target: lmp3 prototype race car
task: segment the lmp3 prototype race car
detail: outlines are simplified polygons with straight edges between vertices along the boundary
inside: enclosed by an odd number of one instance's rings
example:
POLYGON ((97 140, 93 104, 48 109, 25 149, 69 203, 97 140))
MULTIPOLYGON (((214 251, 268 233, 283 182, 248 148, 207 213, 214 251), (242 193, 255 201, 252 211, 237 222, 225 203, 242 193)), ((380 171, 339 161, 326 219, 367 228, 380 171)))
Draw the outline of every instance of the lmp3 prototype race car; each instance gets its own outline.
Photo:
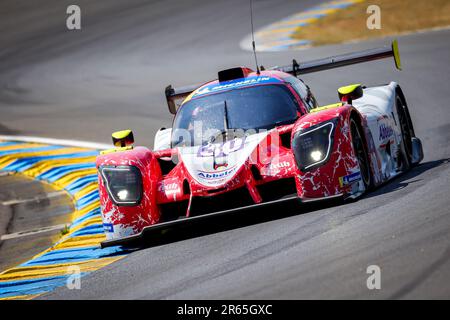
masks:
POLYGON ((124 244, 142 237, 145 232, 215 215, 225 215, 231 212, 296 199, 301 203, 334 198, 355 199, 371 189, 389 180, 419 163, 423 158, 421 141, 416 137, 404 94, 398 83, 369 87, 358 84, 344 86, 338 89, 340 102, 325 106, 319 106, 311 90, 298 76, 304 74, 389 57, 394 57, 396 66, 400 70, 400 60, 396 40, 391 46, 346 54, 298 64, 294 59, 292 65, 267 69, 257 67, 257 71, 242 67, 219 71, 217 80, 203 84, 178 89, 168 86, 165 91, 169 110, 174 116, 172 128, 160 128, 155 137, 154 150, 133 146, 134 141, 131 129, 113 133, 114 149, 103 151, 96 161, 99 177, 99 190, 104 230, 107 238, 101 246, 124 244))

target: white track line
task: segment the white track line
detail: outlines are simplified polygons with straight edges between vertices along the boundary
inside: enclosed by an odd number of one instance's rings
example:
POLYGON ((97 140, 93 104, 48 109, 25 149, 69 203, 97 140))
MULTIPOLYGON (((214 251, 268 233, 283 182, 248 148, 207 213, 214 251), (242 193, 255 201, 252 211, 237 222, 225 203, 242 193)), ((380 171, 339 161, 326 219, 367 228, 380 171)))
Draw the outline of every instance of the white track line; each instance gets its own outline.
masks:
POLYGON ((17 205, 18 204, 30 202, 39 202, 44 200, 58 197, 62 195, 66 195, 66 191, 57 191, 55 192, 51 192, 44 195, 26 199, 17 199, 9 200, 1 202, 2 205, 5 206, 17 205))
POLYGON ((38 137, 32 136, 22 136, 4 135, 0 135, 0 140, 16 141, 25 142, 29 142, 47 144, 60 145, 85 148, 99 149, 103 150, 112 148, 112 145, 104 144, 100 143, 83 141, 73 140, 58 139, 38 137))
POLYGON ((57 225, 30 230, 23 231, 9 234, 2 235, 0 238, 1 242, 2 241, 10 239, 23 237, 51 231, 64 229, 66 226, 66 224, 61 224, 57 225))

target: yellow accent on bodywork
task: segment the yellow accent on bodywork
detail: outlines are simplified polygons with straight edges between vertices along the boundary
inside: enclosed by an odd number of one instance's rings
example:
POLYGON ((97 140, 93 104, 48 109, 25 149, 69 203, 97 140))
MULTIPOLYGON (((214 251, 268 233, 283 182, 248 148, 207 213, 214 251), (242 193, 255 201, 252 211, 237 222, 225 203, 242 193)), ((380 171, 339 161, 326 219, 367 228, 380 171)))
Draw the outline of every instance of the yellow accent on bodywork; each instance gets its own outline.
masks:
POLYGON ((340 103, 337 103, 324 106, 311 109, 310 111, 311 113, 316 112, 322 111, 323 110, 335 108, 340 107, 344 105, 341 101, 340 103))
POLYGON ((120 147, 104 150, 99 153, 102 155, 117 152, 132 150, 133 148, 133 146, 127 146, 125 147, 120 147))
POLYGON ((116 139, 123 139, 130 135, 132 131, 129 129, 125 130, 123 130, 112 133, 112 137, 116 139))
POLYGON ((344 182, 343 177, 339 177, 339 183, 341 188, 344 186, 344 182))
POLYGON ((396 68, 399 70, 402 70, 400 56, 398 45, 398 42, 396 38, 392 43, 392 51, 393 51, 396 68))
POLYGON ((189 99, 190 101, 192 97, 201 87, 191 92, 183 101, 180 106, 189 101, 189 99))
POLYGON ((341 87, 338 89, 338 93, 340 93, 342 95, 347 95, 351 93, 360 86, 362 85, 360 84, 352 84, 350 85, 341 87))

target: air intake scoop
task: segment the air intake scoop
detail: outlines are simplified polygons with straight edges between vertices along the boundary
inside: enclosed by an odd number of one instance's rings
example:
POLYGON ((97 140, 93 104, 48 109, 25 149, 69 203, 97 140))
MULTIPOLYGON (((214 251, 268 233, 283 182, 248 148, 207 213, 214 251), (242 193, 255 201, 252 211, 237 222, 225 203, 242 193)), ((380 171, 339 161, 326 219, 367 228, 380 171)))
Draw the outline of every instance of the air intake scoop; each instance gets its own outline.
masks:
POLYGON ((237 68, 233 68, 224 70, 218 72, 218 78, 219 82, 223 82, 246 77, 251 73, 255 71, 245 67, 235 67, 237 68))

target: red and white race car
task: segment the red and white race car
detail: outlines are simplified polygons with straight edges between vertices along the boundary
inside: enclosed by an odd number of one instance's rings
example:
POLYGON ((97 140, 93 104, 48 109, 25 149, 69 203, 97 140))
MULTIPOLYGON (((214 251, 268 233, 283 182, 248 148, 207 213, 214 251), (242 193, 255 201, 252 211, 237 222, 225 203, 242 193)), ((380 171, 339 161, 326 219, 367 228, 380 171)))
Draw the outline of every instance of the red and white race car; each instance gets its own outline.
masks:
POLYGON ((294 60, 292 65, 254 71, 243 67, 219 71, 217 80, 201 85, 178 89, 167 86, 166 96, 170 112, 174 114, 173 129, 159 129, 155 137, 154 150, 143 147, 133 147, 133 136, 130 129, 113 133, 113 141, 116 148, 102 152, 96 161, 99 177, 99 190, 104 230, 107 238, 101 246, 124 244, 141 237, 145 232, 184 223, 188 221, 295 198, 301 203, 333 198, 355 198, 405 171, 423 159, 422 142, 415 136, 405 97, 399 85, 394 82, 381 86, 367 87, 357 84, 339 88, 340 103, 319 107, 311 90, 298 76, 304 74, 387 57, 395 57, 396 66, 400 69, 400 60, 396 41, 391 46, 337 56, 299 64, 294 60))

